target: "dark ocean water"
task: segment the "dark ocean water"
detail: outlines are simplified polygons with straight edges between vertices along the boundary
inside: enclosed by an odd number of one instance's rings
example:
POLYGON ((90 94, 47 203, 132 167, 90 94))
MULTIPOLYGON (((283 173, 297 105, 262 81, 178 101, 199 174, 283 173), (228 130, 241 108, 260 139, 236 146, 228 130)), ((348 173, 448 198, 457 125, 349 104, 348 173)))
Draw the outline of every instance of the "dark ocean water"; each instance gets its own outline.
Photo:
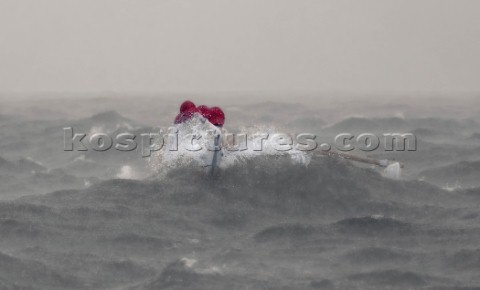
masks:
POLYGON ((447 192, 423 182, 388 180, 373 170, 359 168, 346 161, 329 158, 316 158, 307 166, 295 164, 287 157, 265 156, 242 161, 220 172, 213 178, 194 166, 177 168, 161 179, 153 177, 147 180, 108 180, 81 190, 65 190, 39 196, 30 196, 0 203, 0 289, 480 289, 480 259, 479 194, 475 192, 447 192))
POLYGON ((324 105, 317 110, 297 104, 266 103, 254 105, 224 107, 228 117, 227 129, 240 131, 243 126, 250 128, 276 128, 284 132, 312 132, 319 136, 318 141, 333 141, 332 136, 341 132, 360 133, 415 132, 419 149, 414 152, 359 152, 372 158, 396 160, 405 164, 401 180, 385 179, 379 170, 338 158, 315 156, 309 163, 294 161, 291 156, 252 154, 232 160, 212 177, 202 168, 188 162, 170 166, 175 163, 142 158, 139 151, 64 152, 63 127, 72 126, 76 132, 141 133, 159 131, 151 124, 170 124, 179 104, 153 106, 153 102, 133 108, 131 100, 107 100, 95 99, 88 102, 66 102, 53 107, 52 102, 18 104, 11 110, 0 108, 0 204, 0 289, 26 289, 39 290, 62 289, 273 289, 480 289, 480 166, 479 120, 465 119, 461 116, 421 117, 431 111, 418 111, 418 103, 401 106, 408 118, 390 117, 399 107, 380 106, 381 111, 390 109, 388 117, 346 117, 359 109, 343 104, 324 105), (113 111, 100 112, 112 108, 143 118, 143 124, 113 111), (331 124, 325 117, 338 118, 346 118, 331 124))

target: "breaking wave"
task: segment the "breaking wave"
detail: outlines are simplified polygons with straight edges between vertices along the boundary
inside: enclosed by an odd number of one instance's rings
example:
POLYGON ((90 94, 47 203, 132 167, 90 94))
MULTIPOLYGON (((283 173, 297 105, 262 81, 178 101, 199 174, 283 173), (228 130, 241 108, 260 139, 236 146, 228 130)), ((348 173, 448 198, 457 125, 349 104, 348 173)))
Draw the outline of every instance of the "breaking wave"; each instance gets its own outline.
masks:
POLYGON ((262 139, 256 134, 265 133, 270 135, 278 133, 275 128, 259 127, 244 128, 240 131, 246 136, 241 141, 228 138, 229 132, 225 129, 220 129, 199 117, 195 117, 184 123, 178 124, 166 139, 162 150, 155 152, 150 159, 150 165, 154 172, 160 175, 164 175, 171 169, 187 166, 193 166, 208 169, 211 165, 215 150, 222 149, 218 151, 219 161, 217 165, 219 168, 224 169, 245 160, 263 156, 289 156, 292 162, 297 164, 308 165, 311 159, 311 155, 303 151, 294 149, 286 151, 277 150, 271 139, 262 139), (220 147, 215 145, 214 140, 216 135, 220 136, 221 143, 220 147))

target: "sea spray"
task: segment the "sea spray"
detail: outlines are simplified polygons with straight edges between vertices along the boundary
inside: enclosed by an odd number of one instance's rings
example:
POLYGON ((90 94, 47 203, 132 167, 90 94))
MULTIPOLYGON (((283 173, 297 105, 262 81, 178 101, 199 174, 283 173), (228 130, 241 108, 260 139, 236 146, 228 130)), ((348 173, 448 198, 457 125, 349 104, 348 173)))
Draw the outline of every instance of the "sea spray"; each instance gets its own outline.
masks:
POLYGON ((221 168, 226 168, 240 161, 260 156, 289 156, 293 163, 308 165, 311 159, 311 155, 307 151, 303 151, 293 148, 290 150, 279 150, 277 140, 270 137, 278 133, 275 128, 267 128, 259 126, 248 128, 243 128, 242 133, 236 136, 245 136, 245 143, 249 146, 238 146, 238 139, 232 144, 232 140, 227 140, 227 136, 232 135, 224 128, 218 128, 199 116, 195 116, 186 122, 176 125, 177 135, 175 138, 164 138, 165 143, 162 150, 153 153, 150 159, 150 164, 153 171, 161 175, 167 173, 170 169, 185 166, 195 166, 199 168, 208 168, 211 164, 214 152, 220 149, 218 167, 221 168), (220 148, 215 148, 214 143, 214 137, 220 133, 221 144, 220 148), (171 143, 176 141, 176 145, 171 143))

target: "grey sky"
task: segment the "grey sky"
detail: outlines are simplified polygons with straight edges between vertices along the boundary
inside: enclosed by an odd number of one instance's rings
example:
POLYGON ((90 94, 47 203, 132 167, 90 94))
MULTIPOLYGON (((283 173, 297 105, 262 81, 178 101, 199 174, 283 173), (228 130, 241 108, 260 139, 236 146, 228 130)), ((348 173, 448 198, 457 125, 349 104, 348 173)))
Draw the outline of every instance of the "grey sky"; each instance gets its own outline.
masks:
POLYGON ((95 92, 101 91, 124 92, 264 92, 274 93, 295 92, 460 92, 480 92, 480 0, 353 0, 349 1, 291 0, 45 0, 0 0, 0 91, 38 92, 42 91, 95 92))

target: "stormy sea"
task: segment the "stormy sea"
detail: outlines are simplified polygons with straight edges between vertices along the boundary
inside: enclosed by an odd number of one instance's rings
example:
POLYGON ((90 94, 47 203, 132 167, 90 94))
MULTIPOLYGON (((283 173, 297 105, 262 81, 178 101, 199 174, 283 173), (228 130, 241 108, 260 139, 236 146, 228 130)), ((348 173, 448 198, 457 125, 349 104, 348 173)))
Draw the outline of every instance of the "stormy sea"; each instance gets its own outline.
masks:
POLYGON ((157 132, 171 125, 179 106, 178 101, 148 97, 143 101, 127 98, 99 98, 87 99, 8 99, 0 109, 0 270, 0 289, 203 289, 207 290, 222 289, 480 289, 480 102, 474 99, 453 105, 448 102, 378 102, 365 104, 336 100, 320 103, 245 100, 223 104, 221 100, 203 100, 209 104, 221 105, 226 115, 225 129, 231 132, 259 131, 315 134, 318 142, 334 143, 334 136, 343 133, 359 134, 410 133, 416 137, 415 150, 392 151, 381 147, 374 151, 352 150, 349 154, 377 160, 402 163, 401 175, 392 178, 386 175, 383 168, 334 155, 304 153, 300 156, 287 152, 240 153, 222 165, 212 174, 191 159, 175 162, 157 154, 143 158, 141 145, 130 151, 65 150, 65 127, 84 134, 105 133, 112 136, 127 132, 134 134, 157 132))

